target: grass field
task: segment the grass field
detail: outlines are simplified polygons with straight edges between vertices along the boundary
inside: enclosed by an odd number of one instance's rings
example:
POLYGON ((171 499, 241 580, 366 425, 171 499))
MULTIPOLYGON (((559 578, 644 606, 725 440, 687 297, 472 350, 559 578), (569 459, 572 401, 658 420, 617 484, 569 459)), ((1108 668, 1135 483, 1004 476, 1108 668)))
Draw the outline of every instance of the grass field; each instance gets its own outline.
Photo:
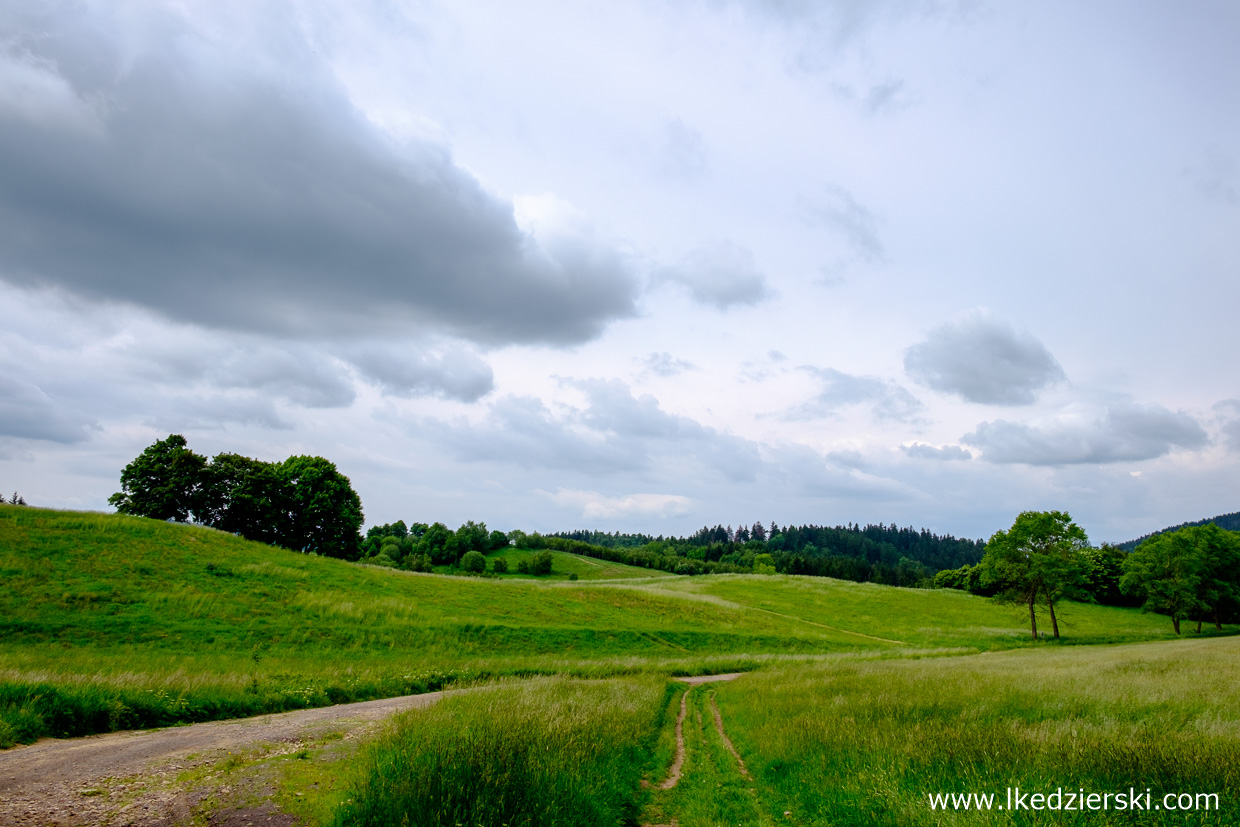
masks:
POLYGON ((794 669, 776 667, 718 687, 717 694, 737 744, 760 783, 765 814, 774 819, 789 811, 795 824, 976 825, 1023 824, 1237 824, 1240 809, 1240 639, 1233 637, 1132 645, 1015 651, 919 661, 821 662, 794 669), (1164 794, 1218 795, 1216 808, 1185 813, 1125 810, 1061 812, 932 810, 930 793, 998 794, 996 804, 1005 805, 1008 787, 1027 792, 1078 791, 1108 793, 1151 790, 1150 803, 1160 805, 1164 794))
MULTIPOLYGON (((0 746, 56 735, 222 718, 470 684, 489 687, 410 716, 355 762, 356 774, 323 771, 352 785, 342 799, 317 800, 314 818, 339 824, 389 823, 398 814, 438 807, 474 823, 516 823, 510 805, 526 794, 551 802, 537 823, 550 823, 597 800, 600 824, 676 818, 679 824, 1034 824, 1037 814, 931 810, 930 793, 1000 793, 1008 788, 1112 791, 1134 785, 1164 792, 1218 793, 1225 809, 1177 816, 1108 811, 1046 821, 1069 824, 1227 824, 1235 809, 1240 728, 1240 639, 1210 634, 1175 641, 1167 619, 1133 610, 1073 604, 1062 607, 1063 645, 1030 641, 1022 612, 959 592, 910 590, 816 578, 750 575, 679 577, 556 553, 552 577, 481 578, 415 574, 296 554, 209 530, 128 517, 0 507, 0 746), (685 735, 689 753, 684 784, 668 792, 644 788, 669 762, 669 712, 684 686, 667 684, 668 675, 750 671, 735 683, 693 689, 685 735), (716 703, 754 778, 742 778, 712 727, 716 703), (541 755, 527 775, 502 775, 487 754, 515 761, 541 755), (447 786, 399 781, 446 774, 458 780, 447 786)), ((515 563, 525 551, 501 551, 515 563)))

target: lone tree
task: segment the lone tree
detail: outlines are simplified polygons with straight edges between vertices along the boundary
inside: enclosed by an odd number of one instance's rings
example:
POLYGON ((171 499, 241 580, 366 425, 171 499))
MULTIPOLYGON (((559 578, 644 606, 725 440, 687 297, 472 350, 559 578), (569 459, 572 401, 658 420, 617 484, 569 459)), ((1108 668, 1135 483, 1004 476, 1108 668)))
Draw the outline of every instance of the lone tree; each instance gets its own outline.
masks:
POLYGON ((1067 513, 1058 511, 1040 512, 1029 511, 1020 513, 1010 530, 996 532, 988 542, 980 565, 982 585, 998 588, 995 600, 1028 606, 1032 638, 1037 639, 1037 606, 1043 602, 1049 611, 1054 637, 1060 638, 1054 606, 1059 599, 1083 595, 1087 563, 1082 552, 1088 545, 1086 534, 1067 513))
POLYGON ((1124 562, 1124 575, 1119 584, 1123 592, 1143 597, 1145 610, 1164 612, 1170 616, 1176 635, 1180 634, 1180 621, 1196 616, 1200 632, 1200 618, 1209 615, 1220 629, 1223 614, 1233 608, 1240 594, 1240 535, 1212 525, 1192 526, 1154 536, 1141 543, 1124 562))

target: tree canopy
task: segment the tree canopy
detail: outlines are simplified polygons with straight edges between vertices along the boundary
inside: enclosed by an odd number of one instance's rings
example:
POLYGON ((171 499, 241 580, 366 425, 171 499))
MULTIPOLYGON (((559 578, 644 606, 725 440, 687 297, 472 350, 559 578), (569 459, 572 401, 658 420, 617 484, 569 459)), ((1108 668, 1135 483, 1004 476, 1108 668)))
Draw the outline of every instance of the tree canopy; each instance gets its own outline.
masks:
POLYGON ((295 550, 348 559, 357 558, 363 514, 360 498, 334 464, 322 457, 296 456, 277 464, 224 452, 209 461, 189 449, 184 435, 174 434, 149 446, 121 472, 121 490, 108 500, 121 513, 164 520, 193 521, 258 541, 295 550))
POLYGON ((987 544, 980 566, 982 583, 997 588, 996 599, 1026 605, 1029 611, 1032 637, 1037 638, 1037 607, 1042 602, 1048 607, 1055 639, 1060 637, 1055 610, 1055 603, 1063 597, 1073 597, 1083 593, 1089 566, 1083 552, 1088 546, 1087 534, 1064 512, 1054 511, 1042 512, 1028 511, 1019 514, 1010 530, 996 532, 987 544))
POLYGON ((1211 525, 1192 526, 1154 536, 1144 541, 1128 556, 1123 565, 1124 574, 1120 582, 1121 589, 1144 599, 1144 609, 1168 613, 1175 631, 1179 635, 1181 620, 1209 616, 1220 629, 1223 614, 1233 611, 1240 600, 1240 534, 1211 525))

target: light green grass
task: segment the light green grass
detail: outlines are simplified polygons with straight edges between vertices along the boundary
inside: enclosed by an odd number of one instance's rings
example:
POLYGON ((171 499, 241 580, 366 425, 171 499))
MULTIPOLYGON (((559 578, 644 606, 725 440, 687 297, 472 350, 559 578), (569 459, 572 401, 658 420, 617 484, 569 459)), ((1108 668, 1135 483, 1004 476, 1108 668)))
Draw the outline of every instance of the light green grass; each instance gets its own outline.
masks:
POLYGON ((795 669, 776 667, 718 687, 717 694, 734 741, 757 778, 767 814, 783 823, 804 825, 1195 824, 1240 824, 1240 766, 1235 759, 1240 743, 1240 638, 1218 638, 1116 646, 1047 648, 940 659, 820 662, 795 669), (935 811, 928 805, 930 793, 997 793, 1002 804, 1008 787, 1047 793, 1058 789, 1105 793, 1151 788, 1155 803, 1165 793, 1217 793, 1222 810, 1186 814, 1121 812, 935 811))
POLYGON ((536 576, 516 573, 517 565, 522 560, 529 561, 534 552, 510 547, 489 553, 486 558, 489 572, 495 559, 504 559, 508 565, 509 573, 498 576, 504 579, 530 579, 544 582, 569 579, 570 574, 576 574, 579 580, 599 581, 604 580, 652 579, 673 578, 677 575, 654 569, 649 569, 600 560, 560 551, 550 551, 553 560, 552 571, 549 575, 536 576))

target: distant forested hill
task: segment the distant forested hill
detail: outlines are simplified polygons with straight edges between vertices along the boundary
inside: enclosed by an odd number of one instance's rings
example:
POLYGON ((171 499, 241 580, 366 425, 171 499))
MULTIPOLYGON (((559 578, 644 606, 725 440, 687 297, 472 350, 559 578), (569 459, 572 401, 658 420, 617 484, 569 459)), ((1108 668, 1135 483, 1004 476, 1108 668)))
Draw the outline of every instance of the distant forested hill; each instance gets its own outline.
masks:
POLYGON ((1140 543, 1149 538, 1164 533, 1177 530, 1184 527, 1199 526, 1214 523, 1219 527, 1231 531, 1240 531, 1240 511, 1226 514, 1169 527, 1117 545, 1125 551, 1133 551, 1140 543))
POLYGON ((894 525, 779 526, 773 522, 768 526, 759 523, 734 529, 730 526, 705 527, 688 537, 669 537, 582 530, 554 533, 551 537, 621 552, 629 550, 650 552, 674 558, 752 567, 756 555, 769 554, 776 569, 782 573, 822 575, 859 581, 870 581, 896 585, 911 585, 942 570, 978 563, 984 551, 984 542, 894 525))

